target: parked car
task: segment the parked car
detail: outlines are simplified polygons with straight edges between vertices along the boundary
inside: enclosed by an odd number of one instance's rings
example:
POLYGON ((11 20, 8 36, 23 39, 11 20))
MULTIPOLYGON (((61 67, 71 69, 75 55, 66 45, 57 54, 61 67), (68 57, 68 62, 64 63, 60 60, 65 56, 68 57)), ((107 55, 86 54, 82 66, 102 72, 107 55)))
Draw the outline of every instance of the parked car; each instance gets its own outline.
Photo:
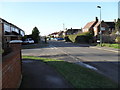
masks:
POLYGON ((57 40, 65 40, 62 38, 57 38, 57 40))
POLYGON ((63 40, 65 39, 62 38, 55 38, 56 41, 63 40))
POLYGON ((9 41, 9 43, 22 43, 24 41, 20 40, 13 40, 9 41))
POLYGON ((33 38, 28 38, 24 41, 22 42, 25 44, 33 44, 34 42, 35 41, 31 39, 33 38))

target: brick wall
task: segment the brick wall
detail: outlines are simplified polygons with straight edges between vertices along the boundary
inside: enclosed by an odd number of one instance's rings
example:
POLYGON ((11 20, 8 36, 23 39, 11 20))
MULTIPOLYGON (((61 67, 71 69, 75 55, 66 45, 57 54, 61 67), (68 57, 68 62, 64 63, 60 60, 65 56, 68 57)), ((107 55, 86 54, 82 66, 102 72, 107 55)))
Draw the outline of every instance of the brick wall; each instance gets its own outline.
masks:
POLYGON ((18 88, 20 84, 21 80, 21 45, 19 44, 10 44, 10 48, 11 46, 13 51, 7 55, 3 57, 2 66, 2 88, 18 88))

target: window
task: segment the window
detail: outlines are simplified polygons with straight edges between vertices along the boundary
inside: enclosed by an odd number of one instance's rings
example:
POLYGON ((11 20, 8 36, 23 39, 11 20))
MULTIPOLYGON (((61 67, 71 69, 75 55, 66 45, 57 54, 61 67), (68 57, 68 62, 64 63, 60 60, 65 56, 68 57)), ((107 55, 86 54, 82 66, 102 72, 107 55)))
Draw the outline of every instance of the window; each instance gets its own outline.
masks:
POLYGON ((21 36, 24 36, 25 35, 24 31, 21 30, 20 33, 21 36))
POLYGON ((9 24, 5 24, 4 22, 4 32, 10 32, 10 25, 9 24))
POLYGON ((11 31, 15 31, 15 29, 12 25, 11 27, 11 31))
POLYGON ((15 28, 15 32, 18 33, 19 33, 19 29, 15 28))
POLYGON ((12 33, 17 34, 19 34, 19 29, 13 26, 11 26, 11 29, 12 33))

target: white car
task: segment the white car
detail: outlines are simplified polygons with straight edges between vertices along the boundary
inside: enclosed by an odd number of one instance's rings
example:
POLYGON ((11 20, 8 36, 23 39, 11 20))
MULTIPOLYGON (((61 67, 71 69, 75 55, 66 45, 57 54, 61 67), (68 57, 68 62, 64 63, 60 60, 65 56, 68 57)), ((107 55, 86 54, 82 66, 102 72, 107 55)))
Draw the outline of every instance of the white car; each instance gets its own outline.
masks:
POLYGON ((26 43, 33 44, 34 42, 35 41, 30 38, 28 38, 22 43, 26 43))

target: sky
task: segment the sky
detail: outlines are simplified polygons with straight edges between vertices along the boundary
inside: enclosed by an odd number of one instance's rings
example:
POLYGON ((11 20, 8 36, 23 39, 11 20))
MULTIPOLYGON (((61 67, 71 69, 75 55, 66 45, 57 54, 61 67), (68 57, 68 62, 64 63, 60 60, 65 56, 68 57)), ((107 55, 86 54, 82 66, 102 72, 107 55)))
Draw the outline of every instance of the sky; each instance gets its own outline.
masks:
POLYGON ((36 26, 39 30, 40 31, 40 35, 48 35, 48 34, 62 30, 63 30, 63 24, 64 22, 64 27, 69 29, 70 28, 79 29, 84 27, 88 22, 93 21, 95 20, 95 16, 99 18, 100 14, 100 9, 96 7, 99 5, 102 7, 101 10, 102 20, 107 21, 113 21, 118 18, 118 3, 117 1, 105 2, 99 2, 95 1, 89 2, 86 1, 86 2, 81 1, 81 2, 59 2, 40 2, 36 1, 28 2, 29 1, 23 2, 18 2, 14 1, 10 2, 7 1, 3 2, 5 1, 1 2, 0 3, 0 11, 2 12, 0 15, 0 17, 11 23, 12 23, 24 30, 27 35, 32 33, 32 29, 36 26))

